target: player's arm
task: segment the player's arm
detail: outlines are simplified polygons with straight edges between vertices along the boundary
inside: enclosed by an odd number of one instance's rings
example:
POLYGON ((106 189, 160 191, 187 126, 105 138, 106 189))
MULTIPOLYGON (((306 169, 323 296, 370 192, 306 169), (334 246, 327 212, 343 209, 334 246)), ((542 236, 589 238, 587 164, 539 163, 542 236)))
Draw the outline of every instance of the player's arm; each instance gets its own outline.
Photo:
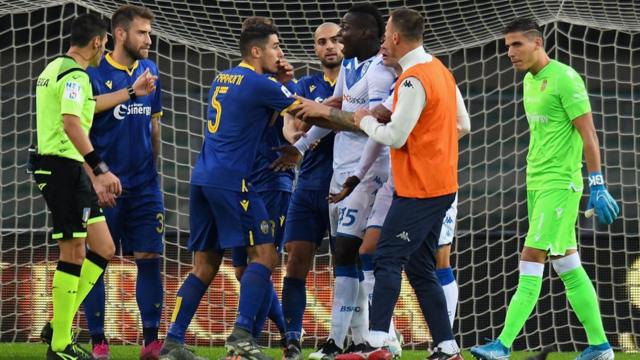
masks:
POLYGON ((332 132, 332 130, 314 126, 312 126, 310 130, 304 136, 299 138, 293 145, 286 145, 273 149, 282 153, 280 157, 271 163, 269 167, 276 171, 285 171, 294 168, 302 159, 304 153, 312 147, 315 143, 319 141, 327 135, 332 132))
POLYGON ((161 141, 160 140, 160 128, 159 124, 162 113, 152 116, 151 121, 151 136, 153 155, 157 163, 160 152, 161 141))
POLYGON ((296 119, 292 114, 286 113, 283 117, 283 135, 288 142, 292 144, 294 143, 304 135, 306 130, 308 130, 308 125, 305 123, 296 119))
POLYGON ((601 170, 600 147, 594 125, 590 104, 584 83, 578 74, 573 71, 568 71, 565 78, 558 79, 558 85, 560 100, 565 111, 583 140, 583 146, 589 177, 590 197, 585 214, 588 218, 594 213, 598 217, 598 221, 603 224, 611 224, 619 214, 620 210, 616 202, 607 191, 601 170))
POLYGON ((458 86, 456 86, 456 92, 457 114, 457 119, 458 139, 459 139, 470 133, 470 117, 467 110, 465 105, 464 100, 458 86))
POLYGON ((145 96, 151 93, 155 90, 155 83, 157 79, 157 76, 150 73, 149 69, 146 69, 144 73, 139 76, 131 87, 121 89, 117 91, 95 96, 96 104, 94 113, 98 113, 110 109, 131 99, 134 99, 139 96, 145 96))
POLYGON ((426 95, 423 86, 417 78, 413 77, 407 77, 399 88, 398 97, 395 110, 391 116, 391 121, 386 124, 379 123, 369 110, 361 109, 355 112, 355 125, 360 127, 370 137, 382 144, 388 145, 394 148, 399 148, 403 146, 418 120, 422 111, 426 105, 426 95))

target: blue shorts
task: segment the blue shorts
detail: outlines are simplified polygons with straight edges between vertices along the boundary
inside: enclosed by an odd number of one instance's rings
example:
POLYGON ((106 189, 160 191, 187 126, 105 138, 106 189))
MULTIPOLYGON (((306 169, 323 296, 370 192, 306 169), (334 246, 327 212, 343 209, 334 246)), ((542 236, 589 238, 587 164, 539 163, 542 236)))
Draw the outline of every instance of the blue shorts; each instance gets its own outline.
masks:
POLYGON ((220 252, 229 248, 252 246, 267 243, 273 243, 273 233, 267 212, 261 197, 251 189, 247 192, 242 192, 191 184, 190 189, 190 235, 188 243, 188 250, 192 252, 197 251, 207 251, 214 250, 220 252))
POLYGON ((320 190, 308 190, 298 189, 293 194, 286 221, 284 235, 284 244, 291 241, 307 241, 316 243, 318 247, 330 228, 329 217, 329 204, 327 198, 328 192, 320 190))
POLYGON ((163 197, 158 187, 149 192, 130 192, 125 196, 118 198, 116 208, 103 208, 109 230, 117 248, 121 248, 122 255, 130 255, 134 252, 163 253, 164 216, 163 197))
MULTIPOLYGON (((291 192, 281 191, 262 191, 257 194, 263 199, 268 215, 276 248, 279 249, 283 238, 285 222, 291 196, 291 192)), ((232 263, 234 267, 247 266, 247 256, 246 248, 242 248, 234 248, 232 252, 232 263)))

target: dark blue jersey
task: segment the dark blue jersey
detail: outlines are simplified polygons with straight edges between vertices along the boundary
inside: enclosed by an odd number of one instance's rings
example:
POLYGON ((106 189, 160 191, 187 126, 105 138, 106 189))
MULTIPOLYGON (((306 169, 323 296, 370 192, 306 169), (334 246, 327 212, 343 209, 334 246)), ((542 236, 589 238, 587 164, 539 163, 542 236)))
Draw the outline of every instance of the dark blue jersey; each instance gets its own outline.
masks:
POLYGON ((240 65, 217 75, 210 89, 208 100, 209 105, 203 146, 192 173, 191 184, 209 186, 238 191, 245 191, 250 182, 252 169, 259 143, 274 113, 281 113, 296 103, 291 92, 274 78, 256 73, 253 67, 242 62, 240 65))
MULTIPOLYGON (((156 187, 157 172, 153 154, 151 128, 151 120, 153 116, 158 116, 162 114, 161 88, 158 80, 155 91, 151 94, 131 100, 95 115, 90 132, 90 139, 94 148, 108 165, 111 171, 119 178, 123 188, 128 190, 151 184, 156 187)), ((156 64, 150 60, 137 60, 130 69, 115 62, 108 53, 101 61, 99 66, 86 68, 91 80, 94 95, 100 95, 120 90, 131 86, 140 75, 147 69, 154 75, 159 75, 156 64)))
POLYGON ((275 171, 269 168, 269 165, 278 158, 280 154, 271 149, 282 146, 288 143, 282 132, 283 128, 283 118, 275 112, 265 131, 259 144, 251 175, 249 179, 254 188, 257 192, 268 191, 286 191, 291 192, 295 175, 294 170, 284 171, 275 171))
MULTIPOLYGON (((307 151, 304 157, 300 168, 296 187, 305 190, 319 190, 328 191, 333 171, 333 147, 335 134, 332 132, 321 140, 317 147, 312 150, 307 151)), ((300 96, 320 102, 333 95, 335 85, 322 72, 304 77, 298 81, 298 92, 300 96)))

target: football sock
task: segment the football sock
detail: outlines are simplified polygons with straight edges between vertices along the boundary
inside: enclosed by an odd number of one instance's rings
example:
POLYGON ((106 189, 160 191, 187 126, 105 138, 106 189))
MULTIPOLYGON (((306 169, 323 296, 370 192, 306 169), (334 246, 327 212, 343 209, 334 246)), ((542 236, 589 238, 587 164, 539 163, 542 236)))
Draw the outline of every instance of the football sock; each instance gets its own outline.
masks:
POLYGON ((141 317, 145 345, 150 343, 158 339, 158 330, 162 313, 163 297, 163 286, 161 274, 161 258, 151 258, 149 259, 139 259, 135 260, 138 270, 136 282, 136 298, 141 317))
POLYGON ((282 298, 282 304, 283 312, 286 323, 286 328, 285 335, 288 340, 293 340, 300 341, 301 337, 303 318, 306 305, 306 283, 304 279, 300 279, 289 277, 285 277, 283 281, 282 298))
POLYGON ((171 320, 171 324, 167 336, 173 340, 180 343, 184 343, 184 339, 185 333, 197 309, 200 302, 206 291, 208 286, 192 273, 189 274, 178 291, 175 305, 171 320))
POLYGON ((59 261, 53 277, 52 289, 53 316, 51 323, 53 334, 51 345, 52 350, 57 352, 62 351, 72 342, 71 335, 71 330, 72 322, 75 316, 75 303, 81 270, 81 265, 59 261))

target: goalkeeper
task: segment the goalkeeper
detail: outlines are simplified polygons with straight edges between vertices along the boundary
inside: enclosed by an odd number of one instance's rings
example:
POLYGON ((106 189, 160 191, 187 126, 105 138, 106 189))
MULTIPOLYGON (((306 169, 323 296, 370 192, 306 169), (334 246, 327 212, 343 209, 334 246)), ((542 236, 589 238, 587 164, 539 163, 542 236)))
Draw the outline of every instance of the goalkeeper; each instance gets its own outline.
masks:
POLYGON ((583 189, 581 172, 583 147, 585 153, 591 193, 587 208, 588 213, 593 211, 601 224, 611 224, 619 214, 619 207, 606 189, 601 169, 598 140, 593 123, 590 104, 583 80, 573 68, 547 57, 541 31, 536 21, 519 17, 507 25, 504 32, 508 55, 516 70, 528 72, 524 79, 524 104, 526 116, 531 130, 530 147, 527 159, 527 186, 529 229, 521 256, 518 288, 509 305, 503 329, 497 340, 485 345, 471 348, 471 353, 478 359, 507 359, 510 354, 510 347, 532 311, 540 294, 545 259, 550 256, 553 269, 558 273, 566 288, 567 298, 586 332, 589 346, 577 359, 581 360, 592 359, 606 360, 614 358, 614 354, 607 340, 601 319, 596 292, 587 274, 581 264, 577 248, 575 225, 583 189))

